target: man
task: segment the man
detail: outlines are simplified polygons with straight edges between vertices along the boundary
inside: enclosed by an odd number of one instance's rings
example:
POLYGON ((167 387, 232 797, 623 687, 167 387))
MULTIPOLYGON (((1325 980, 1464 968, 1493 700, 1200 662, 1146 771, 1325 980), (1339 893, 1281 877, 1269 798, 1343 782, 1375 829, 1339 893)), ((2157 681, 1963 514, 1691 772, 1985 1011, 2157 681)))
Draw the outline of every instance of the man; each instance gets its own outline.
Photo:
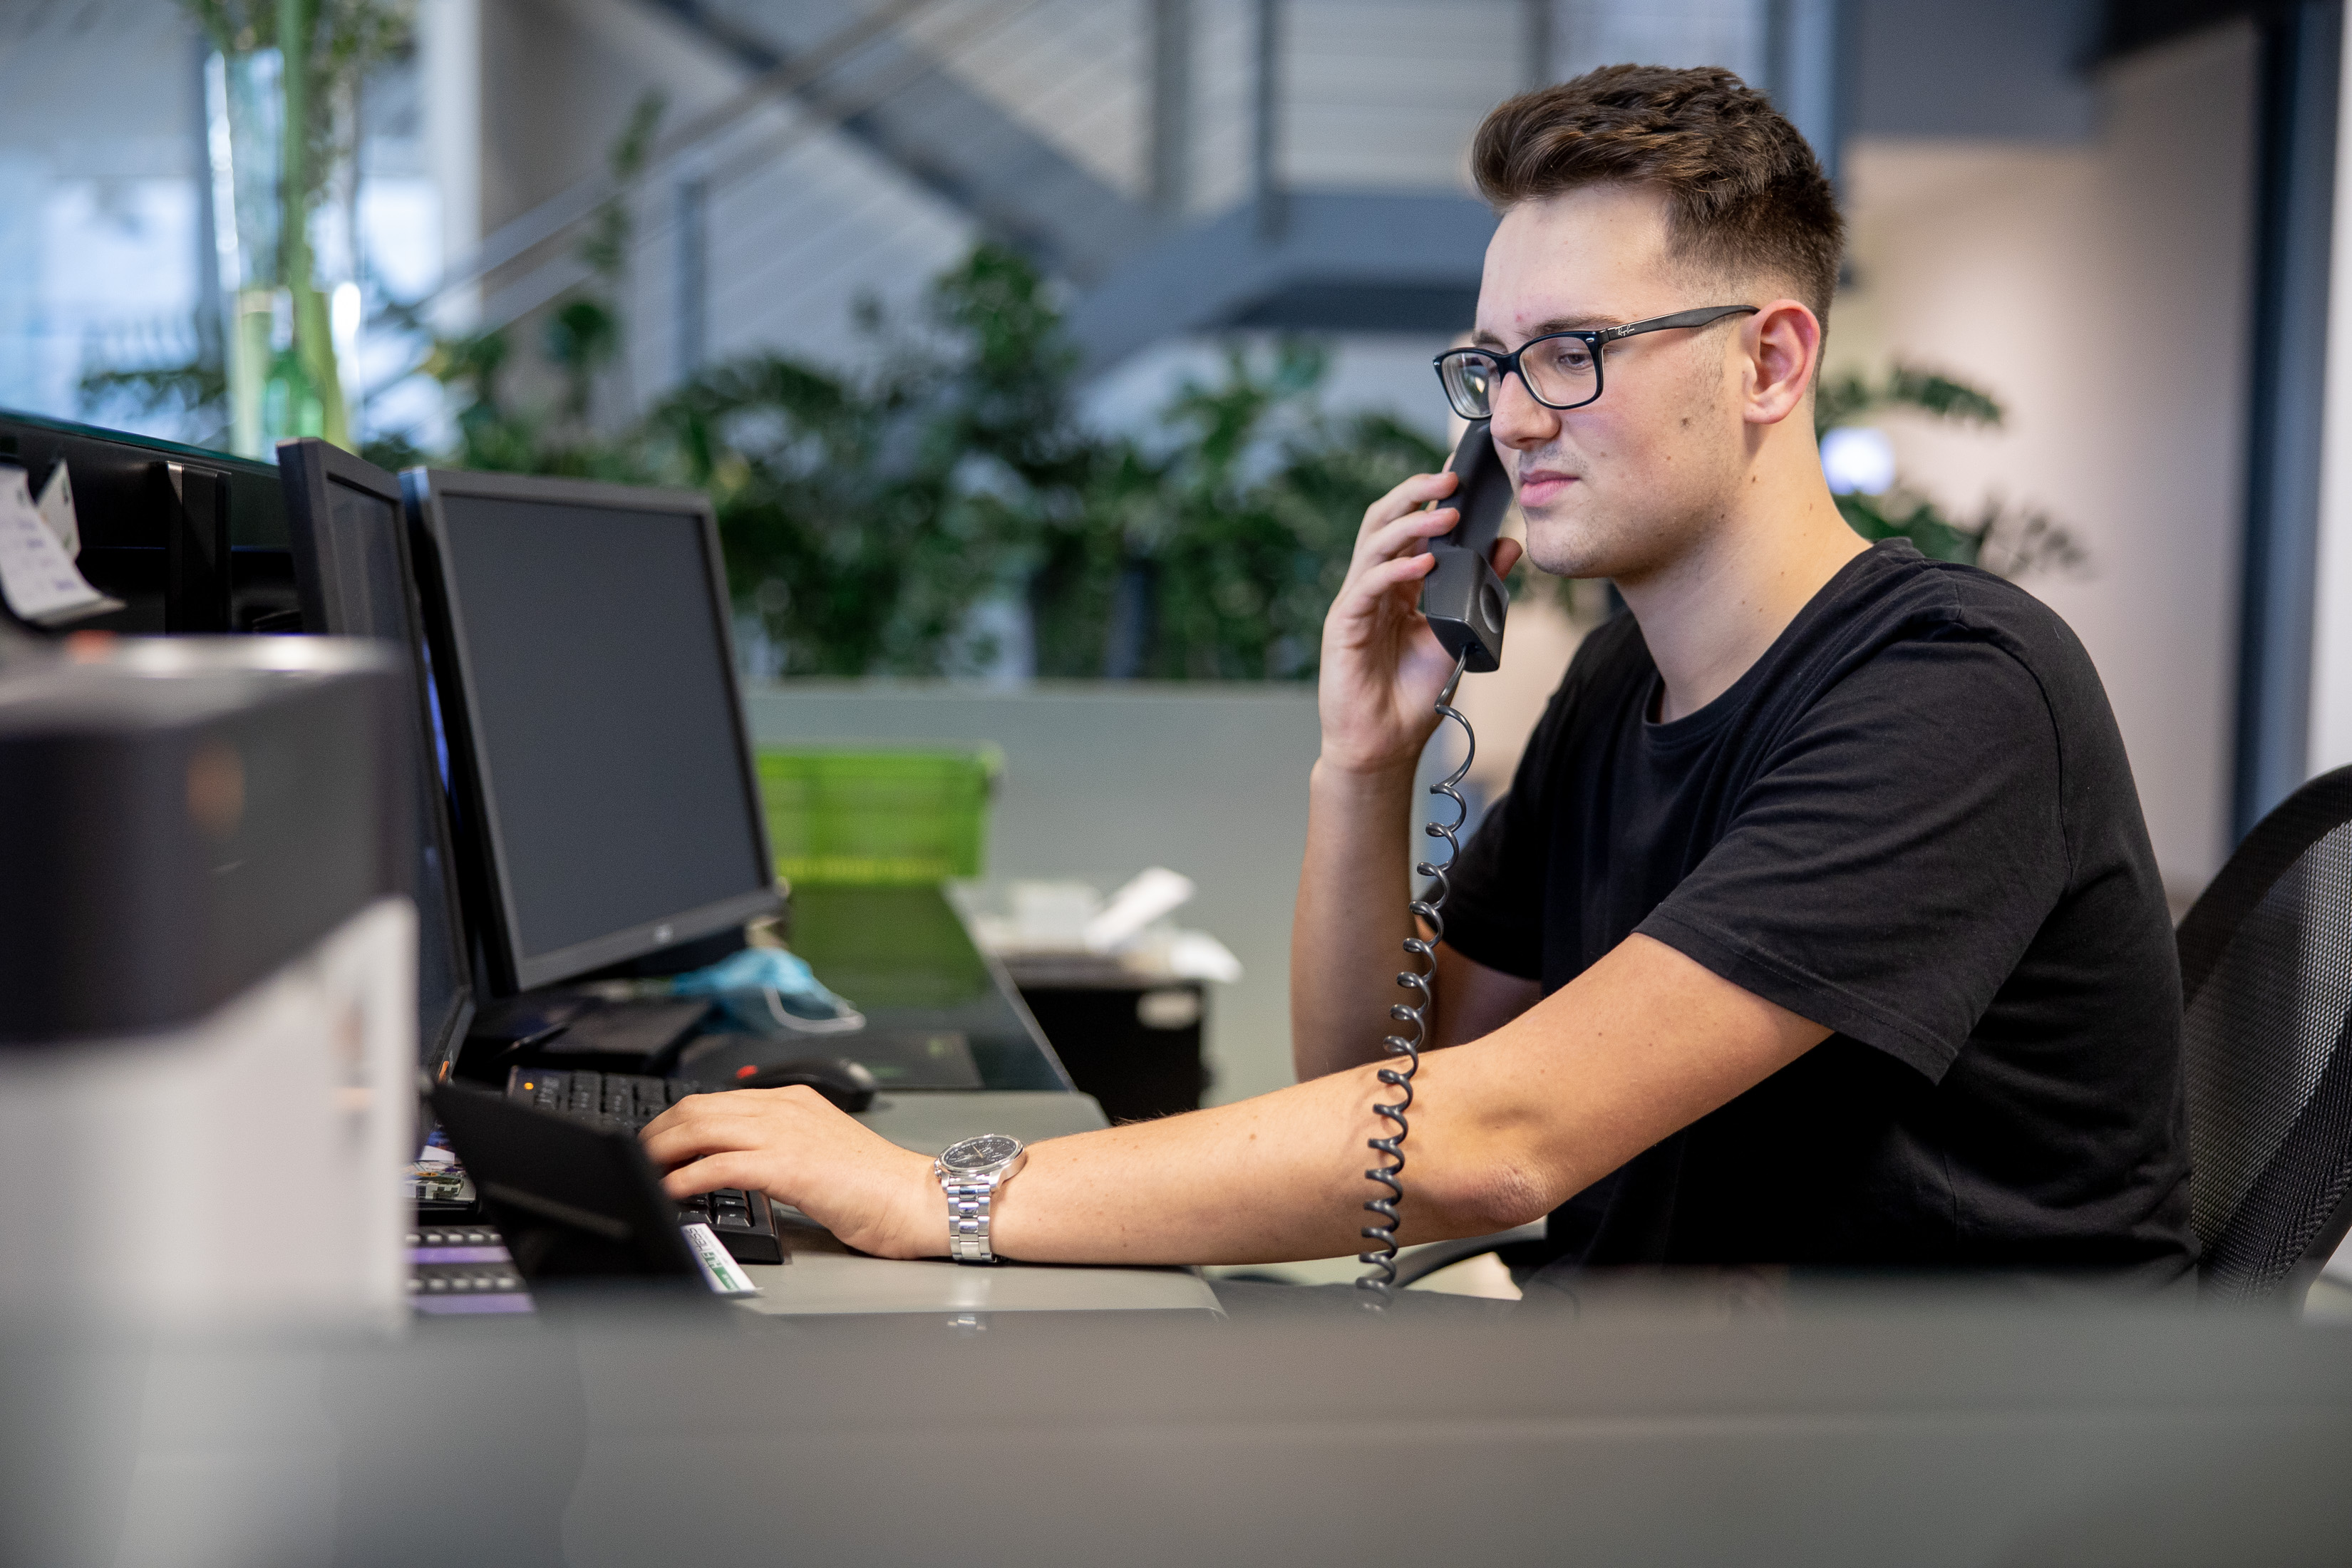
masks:
MULTIPOLYGON (((1483 416, 1516 484, 1533 564, 1557 574, 1613 578, 1630 610, 1586 639, 1528 748, 1512 791, 1464 851, 1437 955, 1434 1041, 1415 1085, 1400 1236, 1404 1243, 1494 1232, 1549 1215, 1550 1247, 1567 1267, 1629 1263, 2096 1269, 2166 1283, 2189 1268, 2177 970, 2165 906, 2120 740, 2088 657, 2047 608, 1983 572, 1925 561, 1905 542, 1867 546, 1843 523, 1821 474, 1810 409, 1843 238, 1832 193, 1798 133, 1728 72, 1618 67, 1504 103, 1479 131, 1473 165, 1501 220, 1486 257, 1473 349, 1448 356, 1444 378, 1460 413, 1483 416)), ((1412 479, 1370 509, 1325 631, 1308 838, 1294 932, 1294 1088, 1223 1108, 1040 1143, 994 1196, 993 1249, 1040 1261, 1246 1262, 1332 1256, 1359 1248, 1382 1035, 1408 925, 1406 842, 1413 768, 1452 665, 1412 607, 1454 477, 1412 479)), ((673 1193, 758 1185, 869 1252, 913 1258, 949 1250, 939 1175, 804 1090, 694 1098, 646 1129, 673 1193)))

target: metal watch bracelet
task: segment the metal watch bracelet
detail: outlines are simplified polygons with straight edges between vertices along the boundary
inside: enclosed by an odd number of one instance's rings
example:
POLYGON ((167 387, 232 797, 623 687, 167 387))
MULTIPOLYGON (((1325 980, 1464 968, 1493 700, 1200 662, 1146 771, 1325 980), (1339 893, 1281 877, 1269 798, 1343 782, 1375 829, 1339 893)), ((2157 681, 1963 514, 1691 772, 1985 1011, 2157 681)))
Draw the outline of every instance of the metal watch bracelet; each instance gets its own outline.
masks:
POLYGON ((969 1184, 942 1182, 950 1210, 950 1258, 956 1262, 989 1263, 996 1261, 991 1247, 990 1228, 992 1202, 995 1185, 993 1181, 969 1184))

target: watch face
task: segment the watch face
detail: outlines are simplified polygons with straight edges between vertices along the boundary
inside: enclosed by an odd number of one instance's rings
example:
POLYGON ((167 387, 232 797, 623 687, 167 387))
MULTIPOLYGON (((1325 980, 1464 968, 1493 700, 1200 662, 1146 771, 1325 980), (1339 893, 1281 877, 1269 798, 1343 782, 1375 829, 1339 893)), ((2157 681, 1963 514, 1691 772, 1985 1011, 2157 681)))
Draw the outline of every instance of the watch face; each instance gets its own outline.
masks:
POLYGON ((982 1171, 1003 1163, 1019 1152, 1021 1145, 1016 1140, 1005 1135, 984 1135, 954 1144, 940 1156, 940 1163, 948 1169, 961 1171, 982 1171))

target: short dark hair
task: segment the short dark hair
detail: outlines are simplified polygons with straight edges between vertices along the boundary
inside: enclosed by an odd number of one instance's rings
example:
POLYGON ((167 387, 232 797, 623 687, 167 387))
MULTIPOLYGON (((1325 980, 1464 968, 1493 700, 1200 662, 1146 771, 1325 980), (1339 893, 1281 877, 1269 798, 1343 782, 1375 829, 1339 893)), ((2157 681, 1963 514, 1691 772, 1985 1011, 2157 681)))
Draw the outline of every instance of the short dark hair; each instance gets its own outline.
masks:
POLYGON ((1654 188, 1667 200, 1669 254, 1733 273, 1764 272, 1785 278, 1816 315, 1826 321, 1843 252, 1843 226, 1832 190, 1807 142, 1767 98, 1727 70, 1617 65, 1513 98, 1491 110, 1475 138, 1471 163, 1479 189, 1497 211, 1592 184, 1620 184, 1654 188))

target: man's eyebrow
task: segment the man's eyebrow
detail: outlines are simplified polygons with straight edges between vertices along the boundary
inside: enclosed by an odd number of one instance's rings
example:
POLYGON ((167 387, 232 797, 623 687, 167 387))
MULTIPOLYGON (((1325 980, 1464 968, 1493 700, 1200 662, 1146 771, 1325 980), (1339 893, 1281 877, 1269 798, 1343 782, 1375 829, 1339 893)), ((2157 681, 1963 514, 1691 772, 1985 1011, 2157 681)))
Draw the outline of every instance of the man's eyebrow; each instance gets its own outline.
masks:
POLYGON ((1605 329, 1625 323, 1622 318, 1603 315, 1580 314, 1551 319, 1537 325, 1530 334, 1531 338, 1571 331, 1605 329))
MULTIPOLYGON (((1553 318, 1537 324, 1528 334, 1528 341, 1564 331, 1603 329, 1624 324, 1622 319, 1611 316, 1580 314, 1553 318)), ((1481 329, 1473 334, 1473 346, 1498 349, 1502 348, 1502 340, 1493 332, 1481 329)))

